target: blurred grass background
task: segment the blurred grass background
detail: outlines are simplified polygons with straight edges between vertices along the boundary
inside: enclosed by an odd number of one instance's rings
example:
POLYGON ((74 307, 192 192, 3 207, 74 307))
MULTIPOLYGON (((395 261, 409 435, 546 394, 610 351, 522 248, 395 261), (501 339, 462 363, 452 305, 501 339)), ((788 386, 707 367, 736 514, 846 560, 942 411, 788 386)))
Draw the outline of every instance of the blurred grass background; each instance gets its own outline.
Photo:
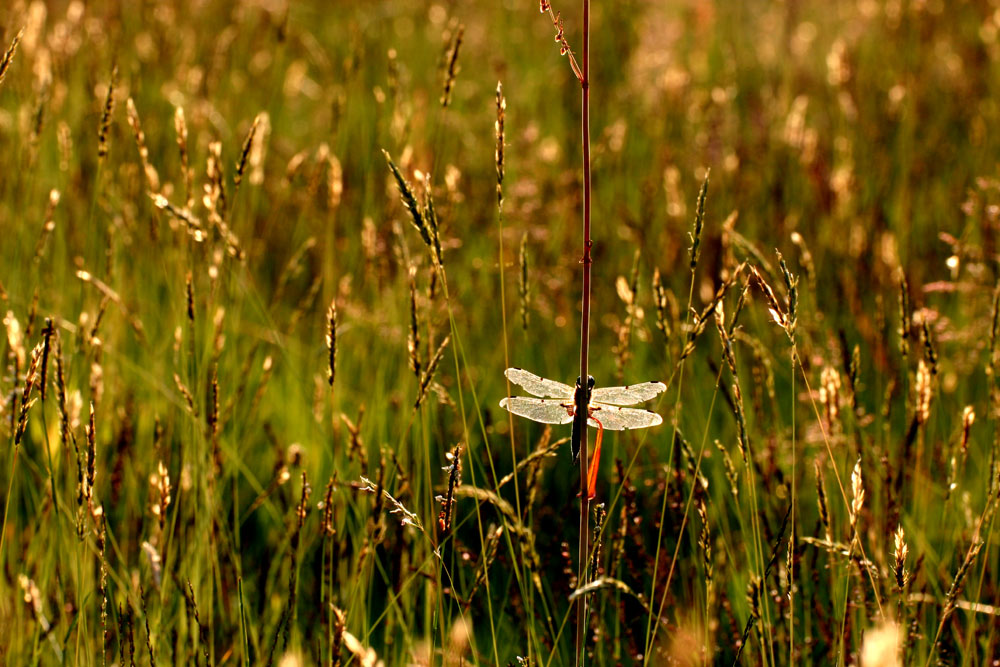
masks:
MULTIPOLYGON (((504 414, 502 308, 506 308, 510 364, 571 383, 578 358, 580 182, 579 87, 534 2, 12 2, 0 9, 0 49, 24 29, 0 86, 0 292, 5 320, 3 391, 5 523, 0 568, 0 653, 7 664, 151 663, 304 664, 375 660, 391 664, 570 664, 578 483, 565 446, 499 488, 499 480, 537 447, 543 428, 504 414), (65 400, 50 358, 48 394, 31 408, 24 438, 13 446, 32 349, 43 337, 45 317, 63 346, 65 400), (444 254, 440 273, 414 229, 380 149, 386 149, 421 198, 433 194, 444 254), (494 124, 498 80, 507 98, 503 234, 497 224, 494 124), (450 335, 420 407, 412 409, 425 378, 410 370, 411 277, 422 368, 450 335), (462 483, 447 530, 438 521, 453 449, 461 443, 462 483), (337 307, 335 382, 327 384, 327 310, 337 307), (187 192, 175 119, 183 108, 194 189, 187 192), (154 193, 199 218, 201 239, 153 199, 154 193), (132 98, 156 181, 144 167, 126 107, 132 98), (449 54, 461 32, 451 104, 441 106, 449 54), (530 299, 522 328, 518 287, 522 238, 530 299), (86 482, 89 404, 94 404, 94 485, 86 482), (163 527, 151 507, 162 501, 162 464, 171 482, 163 527), (362 475, 415 515, 407 524, 385 495, 365 491, 362 475), (498 257, 504 262, 506 303, 501 302, 498 257)), ((749 664, 869 664, 878 641, 898 645, 904 663, 984 664, 995 655, 997 609, 995 316, 998 124, 999 5, 983 1, 626 2, 593 3, 594 294, 591 368, 599 384, 672 379, 657 409, 666 423, 647 433, 607 436, 598 492, 607 514, 597 577, 610 584, 591 595, 590 650, 595 664, 731 663, 739 650, 749 664), (734 275, 724 302, 728 317, 749 284, 734 343, 753 454, 745 467, 739 454, 732 381, 711 322, 678 364, 696 312, 734 275), (748 259, 788 305, 775 249, 798 278, 797 364, 758 287, 736 265, 748 259), (698 270, 687 268, 696 194, 711 169, 698 270), (917 419, 919 364, 932 371, 929 416, 917 419), (902 525, 908 549, 906 586, 897 587, 895 531, 902 525), (860 457, 865 497, 853 531, 851 473, 860 457), (776 542, 776 560, 753 602, 752 590, 776 542), (818 508, 817 469, 824 473, 829 519, 818 508), (671 297, 654 300, 654 269, 671 297)), ((579 44, 578 6, 559 3, 571 45, 579 44)))

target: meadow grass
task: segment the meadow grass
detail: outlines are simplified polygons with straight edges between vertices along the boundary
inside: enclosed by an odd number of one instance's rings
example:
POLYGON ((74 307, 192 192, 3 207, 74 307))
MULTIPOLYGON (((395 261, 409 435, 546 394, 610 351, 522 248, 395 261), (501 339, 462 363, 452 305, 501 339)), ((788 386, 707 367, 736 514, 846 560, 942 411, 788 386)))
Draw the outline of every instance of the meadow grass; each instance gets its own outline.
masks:
POLYGON ((12 0, 0 7, 0 440, 0 663, 14 665, 574 664, 983 665, 999 656, 1000 552, 994 526, 1000 494, 998 225, 1000 12, 991 2, 591 2, 589 58, 585 64, 578 4, 375 2, 140 3, 12 0), (572 384, 580 358, 580 223, 584 192, 592 203, 593 268, 588 370, 601 386, 660 379, 669 389, 647 407, 664 416, 657 429, 605 435, 596 498, 587 511, 565 427, 544 427, 502 411, 508 365, 572 384), (580 77, 590 80, 591 191, 582 170, 580 77), (578 548, 581 503, 591 533, 578 548))

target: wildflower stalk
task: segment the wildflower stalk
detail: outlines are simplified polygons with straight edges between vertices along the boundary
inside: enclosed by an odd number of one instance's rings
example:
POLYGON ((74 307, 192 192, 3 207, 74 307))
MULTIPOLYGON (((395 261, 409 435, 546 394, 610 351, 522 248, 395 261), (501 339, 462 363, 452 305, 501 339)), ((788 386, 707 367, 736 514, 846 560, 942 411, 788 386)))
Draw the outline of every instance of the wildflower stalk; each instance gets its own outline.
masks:
MULTIPOLYGON (((591 275, 592 266, 591 249, 591 152, 589 126, 590 114, 589 44, 590 36, 590 0, 583 0, 582 37, 582 65, 580 74, 581 92, 581 122, 583 161, 583 206, 582 307, 580 357, 580 382, 586 384, 588 375, 591 275)), ((578 586, 586 586, 589 546, 589 495, 587 487, 588 451, 587 419, 582 419, 581 424, 581 453, 579 457, 580 483, 580 526, 578 552, 578 586)), ((576 665, 583 665, 587 625, 586 620, 586 595, 576 599, 576 665)))

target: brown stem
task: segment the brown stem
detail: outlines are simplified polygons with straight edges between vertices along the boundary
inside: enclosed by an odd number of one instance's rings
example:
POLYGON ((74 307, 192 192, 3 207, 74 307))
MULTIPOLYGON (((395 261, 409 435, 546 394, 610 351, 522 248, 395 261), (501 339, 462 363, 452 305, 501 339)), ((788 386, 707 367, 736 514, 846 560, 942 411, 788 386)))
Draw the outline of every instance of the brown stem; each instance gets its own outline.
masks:
MULTIPOLYGON (((589 55, 590 21, 590 0, 583 0, 583 34, 582 57, 582 112, 581 116, 583 161, 583 256, 581 260, 583 271, 580 359, 580 383, 588 383, 588 370, 591 276, 591 172, 589 124, 590 120, 589 55)), ((589 495, 587 486, 588 470, 588 446, 587 420, 583 419, 581 428, 580 469, 580 521, 578 559, 578 586, 586 585, 587 567, 589 560, 589 495)), ((578 596, 576 603, 576 665, 580 667, 584 664, 586 629, 586 601, 588 596, 578 596)))

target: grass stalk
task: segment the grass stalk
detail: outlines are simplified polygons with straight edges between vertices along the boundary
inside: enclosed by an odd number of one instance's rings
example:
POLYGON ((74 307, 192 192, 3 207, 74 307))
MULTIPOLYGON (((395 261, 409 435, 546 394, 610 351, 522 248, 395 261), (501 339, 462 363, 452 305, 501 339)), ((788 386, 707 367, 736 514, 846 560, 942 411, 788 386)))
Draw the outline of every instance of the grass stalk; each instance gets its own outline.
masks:
MULTIPOLYGON (((591 215, 592 198, 590 124, 590 0, 582 0, 581 99, 581 118, 583 181, 582 289, 581 333, 580 340, 580 384, 585 387, 588 380, 592 264, 591 215)), ((589 496, 587 482, 589 445, 587 419, 582 419, 581 424, 579 467, 580 501, 578 559, 578 587, 587 585, 587 572, 589 560, 589 496)), ((584 664, 587 623, 587 596, 581 596, 576 599, 575 630, 575 643, 576 665, 580 667, 584 664)))

